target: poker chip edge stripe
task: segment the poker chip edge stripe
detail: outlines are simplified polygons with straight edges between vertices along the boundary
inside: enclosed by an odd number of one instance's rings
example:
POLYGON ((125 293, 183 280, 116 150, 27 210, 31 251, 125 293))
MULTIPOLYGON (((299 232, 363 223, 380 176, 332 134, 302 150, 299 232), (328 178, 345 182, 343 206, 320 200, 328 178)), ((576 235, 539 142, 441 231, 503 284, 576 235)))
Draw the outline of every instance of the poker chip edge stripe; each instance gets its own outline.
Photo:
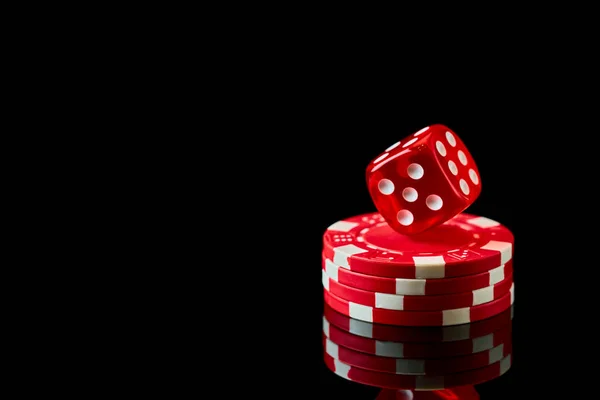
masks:
POLYGON ((394 278, 370 275, 350 270, 337 265, 322 253, 322 268, 336 281, 349 286, 364 290, 383 293, 402 295, 439 295, 464 292, 478 289, 492 285, 505 279, 506 275, 513 272, 513 260, 487 271, 470 275, 440 279, 436 278, 427 279, 409 278, 394 278))
POLYGON ((513 281, 512 273, 502 281, 490 286, 467 292, 438 295, 422 296, 400 295, 368 291, 356 288, 340 283, 328 275, 326 270, 322 270, 322 284, 329 292, 345 300, 355 303, 379 309, 403 311, 433 311, 478 306, 499 299, 509 291, 513 281))
POLYGON ((434 311, 402 311, 379 309, 350 302, 332 294, 323 288, 325 302, 337 311, 352 318, 368 322, 393 325, 414 326, 448 326, 469 323, 491 317, 498 314, 507 309, 514 303, 514 281, 509 292, 499 299, 481 305, 452 310, 434 311))
POLYGON ((381 324, 367 322, 351 318, 335 310, 329 304, 324 303, 324 316, 329 323, 351 334, 367 338, 385 341, 414 342, 449 342, 476 338, 484 336, 512 323, 514 311, 514 305, 502 312, 489 318, 467 324, 447 326, 438 326, 416 327, 381 324))

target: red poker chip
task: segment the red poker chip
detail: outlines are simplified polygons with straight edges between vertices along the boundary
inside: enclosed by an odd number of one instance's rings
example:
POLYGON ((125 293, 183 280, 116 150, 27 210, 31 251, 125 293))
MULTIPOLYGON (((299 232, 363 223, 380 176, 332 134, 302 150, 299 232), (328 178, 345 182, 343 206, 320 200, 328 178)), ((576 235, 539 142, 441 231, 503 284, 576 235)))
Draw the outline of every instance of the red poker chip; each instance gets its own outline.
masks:
POLYGON ((375 308, 351 302, 341 298, 331 293, 324 288, 324 298, 326 303, 337 311, 352 318, 364 321, 383 324, 413 326, 446 326, 463 324, 481 320, 494 316, 510 308, 514 300, 514 282, 508 293, 496 300, 476 306, 456 309, 435 311, 400 311, 375 308))
POLYGON ((380 388, 397 389, 436 390, 461 386, 479 384, 490 381, 497 378, 505 373, 511 368, 511 353, 499 361, 490 365, 481 368, 445 375, 426 375, 422 376, 391 374, 373 371, 354 367, 332 357, 328 354, 324 352, 324 360, 327 367, 337 375, 348 380, 380 388))
POLYGON ((483 320, 467 324, 448 326, 420 327, 411 327, 377 324, 354 319, 340 313, 327 304, 324 304, 324 317, 329 323, 342 330, 357 336, 374 339, 381 341, 412 342, 449 342, 479 338, 501 329, 511 324, 513 316, 514 306, 499 314, 483 320))
POLYGON ((490 270, 477 274, 451 278, 439 279, 414 279, 379 277, 360 273, 340 267, 322 255, 322 267, 332 279, 344 285, 368 291, 402 295, 437 295, 466 292, 472 291, 493 285, 504 280, 506 276, 512 274, 514 264, 512 259, 505 264, 490 270))
POLYGON ((461 356, 429 359, 414 359, 383 357, 350 349, 336 343, 323 335, 323 344, 326 353, 342 362, 355 367, 375 371, 395 374, 412 375, 444 375, 484 367, 500 360, 512 353, 512 341, 510 337, 506 341, 489 350, 461 356))
POLYGON ((422 359, 452 357, 477 353, 490 350, 510 340, 512 333, 512 324, 506 326, 485 336, 471 339, 448 342, 416 343, 409 343, 381 341, 354 335, 335 326, 324 318, 323 323, 323 333, 330 340, 340 346, 357 351, 382 357, 410 359, 422 359))
POLYGON ((513 283, 512 274, 497 284, 469 292, 457 293, 445 295, 425 296, 408 296, 366 291, 341 284, 330 278, 325 271, 322 271, 322 281, 324 288, 333 294, 343 299, 359 304, 381 309, 393 310, 420 311, 430 311, 454 309, 476 306, 496 300, 508 293, 513 283))
POLYGON ((487 218, 465 213, 459 214, 443 224, 416 235, 402 235, 394 231, 384 220, 379 213, 371 213, 352 217, 335 223, 328 228, 323 237, 324 255, 340 267, 365 274, 392 278, 429 279, 463 276, 485 272, 504 264, 512 258, 514 238, 509 229, 497 222, 487 218))

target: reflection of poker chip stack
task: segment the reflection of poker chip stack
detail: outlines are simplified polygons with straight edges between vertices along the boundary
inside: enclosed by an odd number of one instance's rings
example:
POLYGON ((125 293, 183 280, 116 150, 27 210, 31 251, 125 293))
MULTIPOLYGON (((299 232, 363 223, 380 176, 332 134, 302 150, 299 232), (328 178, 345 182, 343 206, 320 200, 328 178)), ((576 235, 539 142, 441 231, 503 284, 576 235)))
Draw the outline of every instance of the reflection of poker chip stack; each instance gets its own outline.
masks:
MULTIPOLYGON (((417 394, 423 391, 435 391, 455 388, 464 394, 454 398, 478 398, 472 386, 495 379, 505 373, 511 367, 512 345, 512 307, 490 318, 473 323, 443 327, 405 327, 375 324, 350 318, 325 305, 323 320, 324 358, 328 368, 338 375, 348 380, 385 389, 393 389, 394 393, 383 391, 380 396, 386 399, 403 398, 403 391, 417 394)), ((423 394, 405 398, 434 398, 423 394)))
POLYGON ((513 266, 512 262, 514 238, 510 230, 496 221, 465 213, 459 214, 443 224, 416 235, 406 236, 393 231, 378 212, 353 217, 335 223, 328 228, 323 237, 323 282, 326 307, 348 318, 347 329, 326 319, 325 334, 326 364, 337 374, 352 380, 384 388, 432 390, 453 386, 471 385, 492 379, 504 373, 510 367, 510 322, 498 327, 496 321, 500 321, 514 302, 513 266), (475 326, 494 327, 495 331, 481 332, 480 336, 447 340, 446 333, 466 329, 472 334, 475 326), (395 338, 377 336, 383 332, 403 332, 395 338), (354 331, 353 324, 371 333, 363 335, 354 331), (432 340, 429 335, 442 335, 432 340))

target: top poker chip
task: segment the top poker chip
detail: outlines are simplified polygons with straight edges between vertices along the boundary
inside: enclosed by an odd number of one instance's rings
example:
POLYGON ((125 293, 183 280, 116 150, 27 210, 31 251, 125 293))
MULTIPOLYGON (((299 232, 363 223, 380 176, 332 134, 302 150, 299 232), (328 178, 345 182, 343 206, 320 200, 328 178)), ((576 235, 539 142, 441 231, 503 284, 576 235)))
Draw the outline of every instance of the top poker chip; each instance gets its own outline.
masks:
POLYGON ((442 224, 418 235, 403 235, 393 230, 378 212, 351 217, 333 224, 325 232, 323 239, 325 256, 339 266, 363 274, 395 278, 430 279, 470 275, 488 271, 501 265, 512 259, 513 253, 514 237, 508 228, 497 222, 487 218, 465 213, 459 214, 442 224))

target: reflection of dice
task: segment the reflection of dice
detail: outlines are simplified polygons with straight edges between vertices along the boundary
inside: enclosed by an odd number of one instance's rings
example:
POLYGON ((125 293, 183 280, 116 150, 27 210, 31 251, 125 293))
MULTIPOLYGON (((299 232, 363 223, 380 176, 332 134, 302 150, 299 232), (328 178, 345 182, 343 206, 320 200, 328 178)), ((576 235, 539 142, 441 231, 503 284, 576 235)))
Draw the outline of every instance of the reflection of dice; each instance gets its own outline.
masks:
POLYGON ((392 145, 370 163, 366 172, 367 183, 370 195, 378 211, 392 228, 401 234, 416 234, 447 221, 470 206, 477 198, 481 191, 481 183, 478 169, 472 157, 463 143, 455 133, 445 126, 437 124, 427 127, 392 145))
POLYGON ((382 389, 375 400, 446 400, 450 399, 463 400, 480 400, 480 397, 473 385, 467 385, 449 389, 429 390, 422 391, 418 390, 410 390, 382 389))

